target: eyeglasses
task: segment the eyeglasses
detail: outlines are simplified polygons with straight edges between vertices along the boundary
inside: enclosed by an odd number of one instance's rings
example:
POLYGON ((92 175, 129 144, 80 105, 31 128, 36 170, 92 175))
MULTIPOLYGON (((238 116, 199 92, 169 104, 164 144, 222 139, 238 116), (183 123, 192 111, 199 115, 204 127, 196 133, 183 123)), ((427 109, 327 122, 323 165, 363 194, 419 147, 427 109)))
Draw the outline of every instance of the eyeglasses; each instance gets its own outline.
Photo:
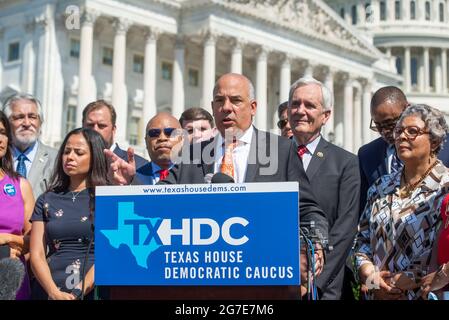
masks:
POLYGON ((392 119, 384 121, 386 122, 380 123, 374 122, 372 118, 370 124, 370 129, 377 132, 381 132, 385 130, 389 130, 388 131, 394 130, 394 126, 395 127, 397 122, 399 119, 399 117, 392 119))
POLYGON ((415 140, 419 135, 428 134, 429 132, 416 126, 409 126, 405 127, 398 127, 394 129, 393 134, 394 139, 398 139, 401 135, 403 132, 407 138, 411 140, 415 140))
POLYGON ((174 138, 175 137, 179 135, 180 130, 175 128, 168 127, 163 129, 156 128, 152 128, 148 130, 147 135, 152 138, 156 138, 160 136, 162 132, 163 131, 166 137, 172 137, 172 133, 174 138), (173 133, 174 131, 174 135, 173 133))
POLYGON ((277 125, 279 129, 283 129, 287 124, 288 123, 288 119, 282 119, 278 121, 277 124, 277 125))

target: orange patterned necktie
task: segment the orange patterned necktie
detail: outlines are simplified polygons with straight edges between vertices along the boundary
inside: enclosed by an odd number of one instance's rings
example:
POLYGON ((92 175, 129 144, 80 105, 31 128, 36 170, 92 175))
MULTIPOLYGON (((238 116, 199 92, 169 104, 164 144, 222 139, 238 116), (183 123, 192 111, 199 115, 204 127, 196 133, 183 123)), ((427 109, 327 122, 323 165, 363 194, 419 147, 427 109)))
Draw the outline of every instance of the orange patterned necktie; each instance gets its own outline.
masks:
POLYGON ((226 145, 225 146, 225 151, 220 168, 220 172, 234 178, 234 172, 233 155, 233 151, 237 143, 235 141, 226 145))

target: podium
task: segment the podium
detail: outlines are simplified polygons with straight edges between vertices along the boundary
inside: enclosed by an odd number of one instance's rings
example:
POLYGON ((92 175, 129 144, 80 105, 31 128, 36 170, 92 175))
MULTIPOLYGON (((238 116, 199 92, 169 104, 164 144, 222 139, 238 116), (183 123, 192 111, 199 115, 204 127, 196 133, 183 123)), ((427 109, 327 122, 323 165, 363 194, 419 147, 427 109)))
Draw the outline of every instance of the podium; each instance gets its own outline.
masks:
POLYGON ((141 186, 97 187, 96 194, 95 237, 95 276, 96 286, 104 287, 109 299, 132 300, 300 300, 298 182, 275 183, 219 184, 171 186, 141 186))
POLYGON ((109 288, 109 299, 114 300, 301 300, 299 286, 177 286, 173 287, 149 286, 113 286, 109 288))

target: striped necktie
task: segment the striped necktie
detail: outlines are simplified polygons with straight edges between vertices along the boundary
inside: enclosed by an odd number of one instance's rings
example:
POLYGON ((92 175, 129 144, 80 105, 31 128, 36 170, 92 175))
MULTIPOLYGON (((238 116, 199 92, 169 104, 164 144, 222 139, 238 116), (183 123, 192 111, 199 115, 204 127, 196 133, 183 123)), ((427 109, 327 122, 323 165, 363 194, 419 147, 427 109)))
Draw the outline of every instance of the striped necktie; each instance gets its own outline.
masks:
POLYGON ((27 177, 27 171, 25 163, 25 160, 28 160, 26 156, 22 153, 18 156, 18 161, 16 170, 18 174, 25 178, 27 177))

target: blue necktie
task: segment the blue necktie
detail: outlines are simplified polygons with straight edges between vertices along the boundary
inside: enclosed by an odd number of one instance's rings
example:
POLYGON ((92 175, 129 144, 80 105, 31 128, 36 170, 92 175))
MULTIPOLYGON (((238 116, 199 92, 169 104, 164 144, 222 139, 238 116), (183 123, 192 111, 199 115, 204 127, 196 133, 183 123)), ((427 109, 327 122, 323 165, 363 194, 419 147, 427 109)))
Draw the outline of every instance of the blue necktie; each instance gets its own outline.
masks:
POLYGON ((393 154, 391 162, 391 172, 389 173, 393 174, 401 170, 403 166, 403 165, 402 161, 398 158, 396 151, 393 154))
POLYGON ((24 154, 20 154, 18 158, 18 162, 16 170, 18 174, 19 174, 23 177, 26 178, 27 171, 25 163, 25 160, 27 160, 27 158, 24 154))

